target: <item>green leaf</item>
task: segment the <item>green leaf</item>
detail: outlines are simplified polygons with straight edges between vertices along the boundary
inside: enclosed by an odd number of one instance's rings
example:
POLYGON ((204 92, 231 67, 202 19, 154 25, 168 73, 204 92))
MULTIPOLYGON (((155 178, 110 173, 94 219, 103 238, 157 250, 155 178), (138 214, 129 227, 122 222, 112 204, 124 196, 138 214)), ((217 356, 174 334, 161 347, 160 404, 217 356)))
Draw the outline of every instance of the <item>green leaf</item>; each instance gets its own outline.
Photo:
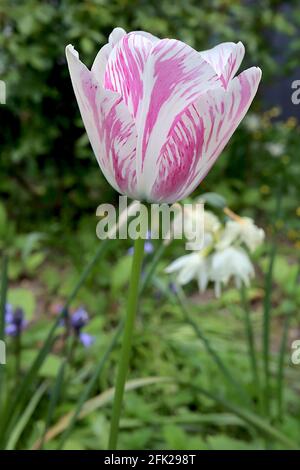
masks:
POLYGON ((32 397, 24 411, 18 420, 17 424, 12 431, 9 438, 8 442, 6 446, 6 450, 15 450, 16 446, 21 435, 29 422, 31 417, 39 403, 40 400, 45 392, 47 388, 47 384, 43 383, 36 391, 32 397))
POLYGON ((15 307, 19 307, 23 309, 27 320, 31 320, 35 311, 36 303, 34 295, 32 291, 28 289, 20 288, 13 288, 9 290, 7 298, 8 302, 12 304, 14 308, 15 307))

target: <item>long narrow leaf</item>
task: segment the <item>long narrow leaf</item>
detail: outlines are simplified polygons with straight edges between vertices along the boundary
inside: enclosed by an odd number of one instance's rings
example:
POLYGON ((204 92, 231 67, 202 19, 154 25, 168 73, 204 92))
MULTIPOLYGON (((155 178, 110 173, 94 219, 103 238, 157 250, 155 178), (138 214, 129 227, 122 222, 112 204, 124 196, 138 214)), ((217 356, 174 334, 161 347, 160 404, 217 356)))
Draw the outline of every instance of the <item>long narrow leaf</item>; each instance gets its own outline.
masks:
POLYGON ((40 385, 40 386, 32 397, 30 401, 22 414, 19 419, 18 422, 11 433, 5 450, 14 450, 23 432, 31 418, 36 408, 40 401, 48 386, 47 382, 40 385))
MULTIPOLYGON (((284 388, 283 384, 284 380, 284 361, 286 350, 288 335, 289 327, 292 314, 288 314, 285 319, 283 329, 281 340, 278 360, 277 377, 277 417, 280 422, 282 420, 283 412, 283 398, 284 388)), ((296 274, 294 284, 295 292, 298 288, 298 283, 300 272, 300 266, 299 264, 296 274)))
POLYGON ((47 432, 51 424, 55 410, 55 409, 60 398, 62 387, 62 386, 64 379, 66 364, 66 360, 64 360, 61 365, 58 371, 54 385, 52 391, 50 398, 47 414, 46 418, 44 431, 41 443, 41 448, 43 447, 44 439, 47 432))
POLYGON ((249 359, 252 372, 253 385, 257 389, 258 393, 258 399, 261 410, 262 404, 262 393, 260 379, 257 362, 256 348, 255 347, 254 336, 252 324, 250 316, 249 305, 247 299, 246 290, 243 284, 241 290, 241 299, 244 313, 245 327, 246 334, 247 338, 249 359))
MULTIPOLYGON (((265 412, 268 417, 270 410, 270 341, 271 314, 272 302, 272 294, 273 272, 275 260, 277 252, 276 233, 274 228, 272 244, 270 250, 269 264, 265 280, 265 289, 263 319, 263 351, 264 373, 265 378, 264 401, 265 412)), ((280 183, 277 193, 275 215, 275 220, 278 218, 281 211, 282 193, 282 183, 280 183)))
MULTIPOLYGON (((1 280, 0 305, 0 340, 4 341, 5 333, 4 335, 5 327, 5 314, 6 306, 7 284, 7 279, 8 259, 6 255, 4 254, 2 259, 1 280)), ((4 365, 0 365, 0 418, 0 424, 3 418, 3 413, 5 397, 5 369, 4 365)), ((1 424, 0 427, 1 430, 1 424)))

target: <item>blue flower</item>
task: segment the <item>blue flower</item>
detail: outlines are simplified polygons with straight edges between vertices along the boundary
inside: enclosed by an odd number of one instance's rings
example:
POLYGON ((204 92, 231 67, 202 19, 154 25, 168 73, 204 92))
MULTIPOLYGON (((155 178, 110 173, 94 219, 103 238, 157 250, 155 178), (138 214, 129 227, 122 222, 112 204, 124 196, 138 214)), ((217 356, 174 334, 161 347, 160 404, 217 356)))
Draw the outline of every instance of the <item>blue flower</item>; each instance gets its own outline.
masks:
POLYGON ((87 333, 83 332, 82 331, 79 335, 79 339, 81 343, 82 343, 84 347, 88 348, 94 343, 95 339, 93 336, 87 333))
POLYGON ((75 311, 71 317, 71 325, 76 332, 79 332, 89 321, 89 316, 85 309, 82 307, 81 307, 75 311))
POLYGON ((8 324, 12 322, 13 316, 13 308, 11 304, 7 303, 6 302, 5 309, 5 323, 8 324))
POLYGON ((85 309, 82 307, 80 307, 73 313, 70 319, 70 323, 72 328, 73 328, 75 334, 79 339, 83 346, 87 348, 91 346, 92 345, 94 341, 94 337, 87 333, 81 331, 83 327, 87 325, 89 321, 89 316, 85 309))
POLYGON ((5 322, 6 324, 5 329, 5 333, 10 336, 19 336, 24 329, 26 327, 27 323, 24 316, 24 312, 23 309, 19 308, 19 307, 14 310, 10 304, 6 304, 5 313, 5 322))

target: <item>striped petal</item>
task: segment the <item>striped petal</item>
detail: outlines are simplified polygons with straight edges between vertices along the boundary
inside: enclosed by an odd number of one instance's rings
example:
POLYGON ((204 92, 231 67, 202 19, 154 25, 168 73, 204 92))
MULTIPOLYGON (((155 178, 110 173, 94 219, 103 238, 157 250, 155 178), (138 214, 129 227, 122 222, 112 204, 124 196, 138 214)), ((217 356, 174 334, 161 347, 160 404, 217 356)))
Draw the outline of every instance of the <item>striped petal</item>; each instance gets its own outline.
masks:
POLYGON ((241 74, 230 82, 227 90, 220 88, 209 90, 184 111, 178 120, 176 119, 158 160, 159 174, 151 190, 150 200, 169 202, 174 202, 188 196, 197 186, 206 175, 222 151, 246 113, 256 93, 261 77, 261 69, 252 67, 241 74))
POLYGON ((217 75, 208 63, 191 47, 177 40, 165 39, 157 42, 153 45, 145 66, 142 82, 143 92, 143 100, 136 117, 136 124, 138 131, 137 158, 137 178, 140 197, 149 198, 150 191, 157 177, 158 169, 157 161, 168 136, 173 123, 183 111, 188 106, 199 96, 207 90, 216 86, 217 75))
POLYGON ((129 34, 137 34, 143 36, 148 39, 153 43, 155 43, 159 41, 160 39, 148 32, 142 31, 133 31, 133 32, 129 34))
POLYGON ((104 84, 105 88, 116 92, 121 95, 129 110, 132 116, 136 117, 143 98, 144 91, 143 80, 143 75, 146 61, 152 46, 152 42, 146 37, 139 34, 131 33, 121 38, 112 51, 108 60, 105 73, 104 84))
POLYGON ((119 27, 115 27, 109 36, 109 44, 113 47, 126 35, 126 31, 123 28, 119 27))
POLYGON ((229 82, 235 75, 238 70, 243 59, 245 53, 245 49, 242 43, 238 42, 237 44, 230 42, 226 42, 218 45, 211 49, 206 51, 200 52, 200 54, 204 60, 212 66, 219 78, 224 88, 227 88, 229 82))
POLYGON ((118 27, 113 30, 109 37, 109 42, 102 47, 96 56, 96 57, 92 66, 92 70, 98 82, 104 87, 104 77, 105 71, 109 56, 114 47, 122 38, 127 32, 123 29, 118 27))
POLYGON ((69 69, 74 90, 85 127, 95 155, 104 175, 110 184, 118 191, 134 197, 136 185, 136 171, 135 167, 136 145, 136 131, 135 124, 120 95, 110 90, 106 90, 100 85, 93 72, 89 71, 79 59, 78 54, 70 44, 66 49, 66 53, 69 69))

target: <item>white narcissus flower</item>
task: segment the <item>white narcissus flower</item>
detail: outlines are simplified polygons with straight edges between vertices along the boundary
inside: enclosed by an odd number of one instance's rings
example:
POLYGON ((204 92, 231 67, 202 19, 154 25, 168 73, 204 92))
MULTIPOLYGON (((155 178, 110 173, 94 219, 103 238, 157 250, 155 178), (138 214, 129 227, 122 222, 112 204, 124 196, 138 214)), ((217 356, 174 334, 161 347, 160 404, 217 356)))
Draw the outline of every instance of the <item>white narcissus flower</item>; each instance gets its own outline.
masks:
POLYGON ((244 57, 244 47, 242 43, 223 43, 208 51, 198 52, 183 42, 172 39, 159 39, 148 33, 139 31, 127 33, 122 28, 115 28, 109 37, 109 42, 100 49, 90 71, 79 59, 78 54, 72 45, 67 45, 66 54, 73 87, 88 136, 100 167, 108 182, 120 193, 139 200, 172 203, 188 196, 205 177, 245 115, 256 93, 261 77, 261 70, 255 66, 234 77, 244 57))
POLYGON ((213 234, 219 231, 221 227, 221 224, 218 218, 215 214, 210 211, 204 211, 204 230, 213 234))
POLYGON ((204 234, 204 239, 202 248, 207 245, 211 243, 213 239, 212 235, 213 235, 221 229, 221 224, 217 216, 211 212, 204 210, 199 211, 195 210, 195 206, 192 210, 189 206, 183 206, 183 218, 181 212, 177 215, 175 215, 173 225, 174 232, 181 232, 182 226, 183 224, 184 228, 184 233, 190 240, 195 233, 197 226, 201 231, 203 228, 204 234))
POLYGON ((243 249, 231 246, 214 252, 211 256, 211 263, 210 278, 215 284, 215 292, 217 296, 220 296, 222 283, 225 286, 233 278, 235 281, 237 287, 240 288, 243 282, 248 287, 251 278, 254 276, 254 268, 247 254, 243 249))
POLYGON ((228 247, 234 243, 244 243, 252 253, 263 241, 265 236, 264 230, 256 226, 251 218, 244 217, 237 221, 231 220, 226 222, 225 228, 219 241, 217 245, 217 249, 224 249, 228 247))
POLYGON ((169 274, 174 273, 178 273, 176 279, 179 285, 185 285, 195 278, 198 282, 200 292, 204 292, 206 288, 209 281, 209 271, 210 273, 209 259, 201 254, 201 252, 191 253, 191 254, 180 257, 171 263, 164 271, 169 274))

